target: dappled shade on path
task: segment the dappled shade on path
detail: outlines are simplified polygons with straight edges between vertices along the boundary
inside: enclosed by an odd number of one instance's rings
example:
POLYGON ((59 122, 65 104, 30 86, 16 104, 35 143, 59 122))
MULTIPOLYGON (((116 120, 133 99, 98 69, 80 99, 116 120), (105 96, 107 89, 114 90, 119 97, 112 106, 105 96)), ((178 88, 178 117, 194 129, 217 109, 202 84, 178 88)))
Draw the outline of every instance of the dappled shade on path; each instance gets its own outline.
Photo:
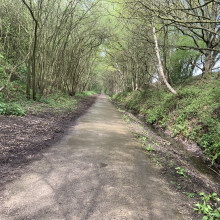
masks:
POLYGON ((90 109, 88 113, 79 119, 77 125, 70 128, 68 135, 63 138, 61 142, 47 150, 42 159, 33 163, 29 166, 28 171, 13 183, 7 185, 5 192, 5 197, 4 202, 0 207, 0 219, 4 220, 17 219, 96 219, 164 219, 174 220, 187 218, 178 212, 175 198, 179 195, 169 190, 167 185, 160 177, 156 170, 147 161, 141 149, 134 140, 124 121, 121 119, 121 115, 110 102, 109 103, 105 96, 100 96, 94 106, 90 109))

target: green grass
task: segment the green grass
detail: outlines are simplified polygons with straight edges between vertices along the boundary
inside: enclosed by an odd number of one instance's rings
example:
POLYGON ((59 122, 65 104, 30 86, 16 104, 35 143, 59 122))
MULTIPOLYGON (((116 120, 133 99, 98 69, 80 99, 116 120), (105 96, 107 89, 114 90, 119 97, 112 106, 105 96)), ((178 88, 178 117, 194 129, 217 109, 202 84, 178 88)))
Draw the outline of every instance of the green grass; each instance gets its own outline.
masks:
POLYGON ((12 101, 10 100, 1 100, 0 103, 0 114, 5 115, 11 115, 22 116, 26 114, 28 112, 34 113, 38 113, 44 110, 50 110, 54 112, 57 112, 67 110, 75 110, 77 105, 77 100, 73 97, 60 93, 56 93, 58 94, 52 95, 53 94, 39 98, 37 101, 28 100, 25 98, 21 98, 21 97, 17 99, 12 101))
MULTIPOLYGON (((54 94, 49 94, 51 95, 41 97, 38 101, 38 102, 40 105, 38 106, 42 106, 47 108, 52 109, 55 111, 71 110, 75 110, 77 105, 77 101, 75 98, 62 93, 58 93, 54 94)), ((30 108, 30 105, 27 106, 30 108)))
MULTIPOLYGON (((41 96, 38 96, 36 101, 26 99, 25 92, 25 86, 20 85, 22 84, 11 83, 10 85, 4 93, 0 93, 0 114, 5 115, 9 115, 22 116, 29 112, 34 113, 38 113, 44 110, 49 110, 53 112, 65 111, 66 110, 72 111, 76 109, 77 105, 77 101, 76 97, 73 97, 59 92, 45 96, 39 97, 41 96)), ((91 91, 87 91, 76 95, 79 97, 90 96, 94 94, 96 94, 95 93, 91 91)))
POLYGON ((183 195, 184 193, 187 197, 191 198, 194 198, 196 195, 196 193, 183 192, 183 195))
POLYGON ((113 99, 125 105, 127 109, 133 109, 138 113, 145 116, 146 122, 151 124, 155 124, 162 128, 170 131, 173 137, 177 136, 183 139, 187 139, 190 141, 198 143, 204 150, 205 154, 214 161, 220 154, 220 80, 212 79, 206 80, 202 79, 198 80, 194 79, 176 88, 178 94, 176 95, 171 94, 166 88, 157 89, 152 87, 144 91, 137 91, 126 93, 121 93, 114 96, 113 99))
POLYGON ((78 93, 75 95, 80 97, 83 96, 90 96, 96 94, 98 94, 94 91, 83 91, 85 92, 78 93))

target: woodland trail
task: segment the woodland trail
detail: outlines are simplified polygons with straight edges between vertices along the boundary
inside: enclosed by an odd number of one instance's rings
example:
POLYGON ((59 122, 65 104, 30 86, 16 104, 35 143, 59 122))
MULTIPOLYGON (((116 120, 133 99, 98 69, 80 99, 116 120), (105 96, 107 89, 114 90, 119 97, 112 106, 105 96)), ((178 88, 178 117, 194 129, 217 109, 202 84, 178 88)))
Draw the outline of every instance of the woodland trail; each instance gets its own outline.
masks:
POLYGON ((6 186, 3 202, 0 206, 0 220, 46 219, 57 220, 81 220, 92 219, 96 220, 121 219, 145 219, 155 220, 160 219, 166 220, 191 219, 186 213, 182 214, 178 211, 181 201, 180 195, 169 189, 167 182, 161 178, 156 169, 150 165, 141 149, 134 140, 132 134, 127 127, 126 123, 122 120, 121 115, 111 103, 107 100, 105 96, 99 96, 96 102, 85 115, 80 118, 75 126, 70 127, 69 132, 59 143, 45 151, 43 159, 36 161, 29 165, 27 172, 18 179, 6 186))

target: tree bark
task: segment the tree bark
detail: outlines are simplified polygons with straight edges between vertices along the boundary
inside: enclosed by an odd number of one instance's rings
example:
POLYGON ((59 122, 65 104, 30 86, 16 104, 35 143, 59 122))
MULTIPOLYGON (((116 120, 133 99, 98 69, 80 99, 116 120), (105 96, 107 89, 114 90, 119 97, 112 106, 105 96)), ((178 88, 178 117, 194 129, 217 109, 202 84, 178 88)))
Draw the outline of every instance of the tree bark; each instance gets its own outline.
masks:
POLYGON ((155 46, 155 50, 158 61, 159 67, 159 73, 161 76, 163 80, 163 81, 167 87, 173 94, 177 94, 177 93, 168 82, 165 76, 162 64, 160 55, 159 51, 158 42, 156 34, 156 30, 154 22, 154 16, 152 19, 152 27, 154 40, 155 46))
POLYGON ((30 64, 28 60, 27 68, 26 83, 26 98, 29 99, 31 98, 30 94, 31 82, 31 73, 30 64))
POLYGON ((35 17, 34 14, 34 13, 30 7, 26 2, 27 1, 23 0, 22 1, 29 11, 35 24, 34 31, 34 41, 32 57, 32 92, 33 92, 32 96, 33 100, 36 100, 36 75, 35 71, 36 63, 36 58, 37 42, 37 36, 38 26, 38 22, 35 17))
POLYGON ((210 74, 212 71, 213 65, 211 53, 213 52, 210 51, 206 51, 205 55, 205 59, 204 64, 202 76, 203 74, 204 76, 210 74))

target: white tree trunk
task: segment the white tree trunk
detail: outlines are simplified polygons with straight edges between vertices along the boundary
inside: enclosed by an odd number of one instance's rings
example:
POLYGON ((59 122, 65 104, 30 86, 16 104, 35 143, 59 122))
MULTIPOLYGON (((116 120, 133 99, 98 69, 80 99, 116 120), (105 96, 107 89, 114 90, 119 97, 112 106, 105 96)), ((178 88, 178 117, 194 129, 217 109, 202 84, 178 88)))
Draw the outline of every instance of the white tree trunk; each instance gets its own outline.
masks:
POLYGON ((154 21, 154 16, 152 19, 152 27, 154 40, 155 46, 155 50, 159 65, 159 73, 161 76, 164 82, 167 87, 173 94, 177 94, 177 93, 171 86, 168 82, 166 78, 164 73, 162 64, 159 51, 158 42, 156 34, 156 31, 154 21))

